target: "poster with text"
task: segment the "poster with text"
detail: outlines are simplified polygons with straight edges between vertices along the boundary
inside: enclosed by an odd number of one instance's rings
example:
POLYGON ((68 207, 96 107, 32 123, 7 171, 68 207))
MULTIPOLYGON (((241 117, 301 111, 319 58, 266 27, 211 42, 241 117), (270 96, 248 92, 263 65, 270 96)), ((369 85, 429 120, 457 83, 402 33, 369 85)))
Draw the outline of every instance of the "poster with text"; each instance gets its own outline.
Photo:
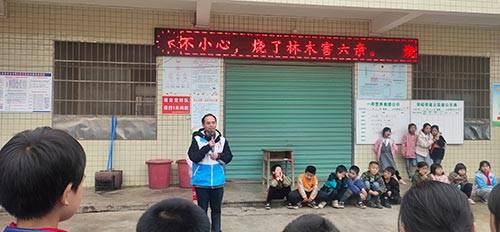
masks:
POLYGON ((422 128, 424 123, 428 123, 432 125, 438 125, 441 132, 448 144, 463 144, 464 138, 464 101, 431 100, 411 100, 411 121, 417 125, 417 128, 422 128))
POLYGON ((189 115, 191 110, 191 101, 189 96, 164 96, 166 95, 162 96, 162 114, 179 115, 189 115))
POLYGON ((356 144, 374 144, 377 139, 381 137, 381 134, 384 127, 389 127, 392 131, 391 137, 396 143, 400 143, 402 137, 407 131, 407 126, 410 122, 410 105, 409 101, 401 100, 402 101, 392 100, 358 100, 356 103, 356 144))
POLYGON ((498 127, 500 127, 500 83, 494 83, 492 86, 492 116, 493 126, 498 127))
POLYGON ((214 114, 217 118, 220 114, 221 108, 221 98, 220 94, 221 88, 222 64, 222 59, 214 58, 179 57, 164 57, 163 92, 164 95, 183 95, 190 96, 191 104, 191 129, 196 130, 202 127, 201 122, 202 116, 209 113, 214 114))
POLYGON ((403 100, 407 98, 408 65, 404 64, 391 64, 369 63, 357 63, 358 85, 358 99, 399 99, 403 100))
POLYGON ((48 72, 0 72, 0 112, 50 112, 52 109, 52 73, 48 72))

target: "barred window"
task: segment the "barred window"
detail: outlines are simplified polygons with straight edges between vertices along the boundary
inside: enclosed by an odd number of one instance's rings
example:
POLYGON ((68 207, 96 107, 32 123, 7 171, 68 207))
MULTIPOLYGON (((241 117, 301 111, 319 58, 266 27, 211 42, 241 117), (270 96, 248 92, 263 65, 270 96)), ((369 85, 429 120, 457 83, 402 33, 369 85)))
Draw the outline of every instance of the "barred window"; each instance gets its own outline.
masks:
MULTIPOLYGON (((153 45, 140 45, 55 41, 54 96, 54 123, 72 132, 72 129, 64 126, 77 120, 79 124, 92 121, 97 122, 92 125, 87 124, 84 126, 97 127, 102 126, 103 121, 98 119, 108 120, 110 115, 115 115, 119 117, 119 125, 125 125, 120 121, 132 123, 146 119, 154 119, 156 128, 156 64, 153 52, 153 45)), ((107 138, 106 131, 95 129, 93 135, 78 135, 78 131, 73 133, 78 138, 103 139, 107 138)), ((144 135, 137 136, 131 136, 136 139, 144 139, 144 135)), ((117 137, 123 139, 125 135, 117 137)))
POLYGON ((461 100, 464 100, 464 126, 465 130, 464 137, 467 140, 485 140, 490 139, 490 58, 486 57, 452 56, 434 55, 420 55, 418 63, 413 66, 413 99, 461 100))

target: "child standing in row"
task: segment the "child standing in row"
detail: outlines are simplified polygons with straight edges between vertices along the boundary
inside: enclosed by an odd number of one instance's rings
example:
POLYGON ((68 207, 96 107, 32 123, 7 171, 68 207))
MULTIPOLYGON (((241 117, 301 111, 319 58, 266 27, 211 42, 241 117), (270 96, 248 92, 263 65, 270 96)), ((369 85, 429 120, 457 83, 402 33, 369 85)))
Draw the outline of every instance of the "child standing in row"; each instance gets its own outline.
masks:
POLYGON ((430 179, 434 181, 437 181, 448 184, 450 183, 448 178, 445 174, 443 169, 441 165, 437 163, 435 163, 431 165, 431 170, 430 179))
POLYGON ((450 184, 454 185, 456 187, 466 194, 468 198, 468 200, 471 204, 475 204, 475 202, 470 198, 471 196, 472 191, 473 187, 472 183, 469 183, 468 180, 467 174, 467 170, 466 166, 462 163, 458 163, 455 167, 453 172, 449 173, 449 178, 450 184))
POLYGON ((416 149, 417 137, 416 132, 417 128, 415 124, 412 123, 408 125, 408 133, 403 136, 401 144, 402 152, 401 150, 401 155, 405 160, 406 166, 406 170, 409 178, 411 179, 412 176, 415 171, 417 162, 416 159, 416 149))
POLYGON ((400 194, 400 189, 399 182, 394 178, 395 172, 396 170, 392 167, 388 167, 384 169, 383 177, 384 179, 384 183, 386 190, 382 195, 381 198, 381 202, 383 206, 387 208, 392 208, 391 204, 400 204, 401 199, 400 194))
POLYGON ((364 182, 366 190, 368 194, 367 201, 369 207, 381 209, 383 208, 380 201, 381 194, 385 191, 385 186, 384 181, 382 176, 379 172, 379 163, 375 161, 371 161, 369 164, 369 170, 362 174, 362 179, 364 182))
POLYGON ((429 167, 433 162, 430 156, 430 149, 434 141, 433 140, 431 133, 431 126, 429 123, 425 123, 422 129, 419 133, 417 138, 416 151, 416 158, 417 162, 425 162, 427 163, 427 167, 429 167))
POLYGON ((344 202, 342 201, 339 202, 349 187, 348 182, 346 177, 347 169, 344 165, 340 165, 336 168, 335 173, 331 173, 328 178, 324 185, 319 192, 317 202, 320 202, 318 206, 320 208, 324 208, 327 204, 332 203, 333 208, 344 209, 344 202))
POLYGON ((439 130, 439 128, 436 124, 431 127, 431 133, 433 137, 433 143, 431 146, 430 152, 430 156, 433 161, 433 163, 441 164, 445 154, 445 147, 447 142, 446 141, 442 135, 439 130))
POLYGON ((397 152, 398 148, 395 142, 390 138, 391 134, 391 129, 387 127, 384 127, 382 133, 382 138, 379 138, 375 143, 373 148, 379 162, 380 166, 380 172, 382 173, 385 168, 390 167, 396 167, 396 163, 395 162, 394 157, 397 152))
POLYGON ((417 169, 415 173, 412 178, 412 187, 422 182, 426 181, 430 179, 429 174, 428 166, 426 162, 422 161, 417 163, 417 169))
POLYGON ((307 205, 313 208, 317 208, 317 204, 316 206, 315 202, 318 192, 318 180, 316 176, 316 167, 312 166, 307 166, 304 173, 299 176, 297 180, 298 189, 294 191, 289 194, 288 199, 289 203, 288 208, 293 209, 299 209, 302 203, 307 205))

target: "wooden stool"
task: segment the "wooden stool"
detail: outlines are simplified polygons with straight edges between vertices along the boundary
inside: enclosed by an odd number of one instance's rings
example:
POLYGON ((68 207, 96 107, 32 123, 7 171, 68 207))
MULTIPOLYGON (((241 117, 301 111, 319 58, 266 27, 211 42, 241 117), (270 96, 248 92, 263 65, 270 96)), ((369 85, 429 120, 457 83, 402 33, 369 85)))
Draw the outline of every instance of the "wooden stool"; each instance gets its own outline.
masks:
POLYGON ((270 184, 270 179, 272 178, 271 169, 271 163, 276 162, 285 163, 284 170, 283 170, 285 175, 287 175, 289 163, 291 168, 289 177, 291 178, 292 182, 292 188, 295 183, 295 178, 294 174, 295 170, 294 164, 293 149, 289 148, 263 148, 263 162, 262 177, 263 181, 262 184, 266 184, 268 189, 270 184))

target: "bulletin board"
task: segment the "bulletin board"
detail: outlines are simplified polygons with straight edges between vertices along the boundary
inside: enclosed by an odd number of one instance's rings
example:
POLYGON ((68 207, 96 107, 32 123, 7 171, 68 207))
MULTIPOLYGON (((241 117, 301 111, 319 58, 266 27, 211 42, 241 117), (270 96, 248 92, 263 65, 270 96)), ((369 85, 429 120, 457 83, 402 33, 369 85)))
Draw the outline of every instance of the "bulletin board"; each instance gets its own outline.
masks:
POLYGON ((462 101, 427 100, 413 100, 411 103, 411 121, 416 124, 419 129, 421 128, 424 123, 429 123, 432 125, 438 125, 443 136, 448 144, 463 144, 464 140, 464 102, 462 101))
POLYGON ((221 107, 221 102, 220 89, 223 63, 222 59, 216 58, 179 57, 178 57, 164 57, 163 68, 163 96, 190 96, 191 129, 196 130, 202 127, 201 122, 202 116, 209 113, 213 114, 217 117, 220 117, 221 107))
POLYGON ((464 105, 463 101, 427 100, 356 100, 356 144, 372 144, 379 138, 384 127, 389 127, 392 131, 392 139, 399 143, 403 135, 407 132, 408 123, 415 123, 419 130, 424 123, 428 123, 438 125, 443 135, 449 144, 463 144, 464 138, 464 105))
POLYGON ((373 144, 377 139, 381 137, 381 134, 384 127, 388 127, 392 129, 392 134, 391 138, 400 143, 402 136, 407 132, 407 126, 410 121, 410 102, 406 100, 358 100, 356 103, 356 140, 357 144, 373 144))

